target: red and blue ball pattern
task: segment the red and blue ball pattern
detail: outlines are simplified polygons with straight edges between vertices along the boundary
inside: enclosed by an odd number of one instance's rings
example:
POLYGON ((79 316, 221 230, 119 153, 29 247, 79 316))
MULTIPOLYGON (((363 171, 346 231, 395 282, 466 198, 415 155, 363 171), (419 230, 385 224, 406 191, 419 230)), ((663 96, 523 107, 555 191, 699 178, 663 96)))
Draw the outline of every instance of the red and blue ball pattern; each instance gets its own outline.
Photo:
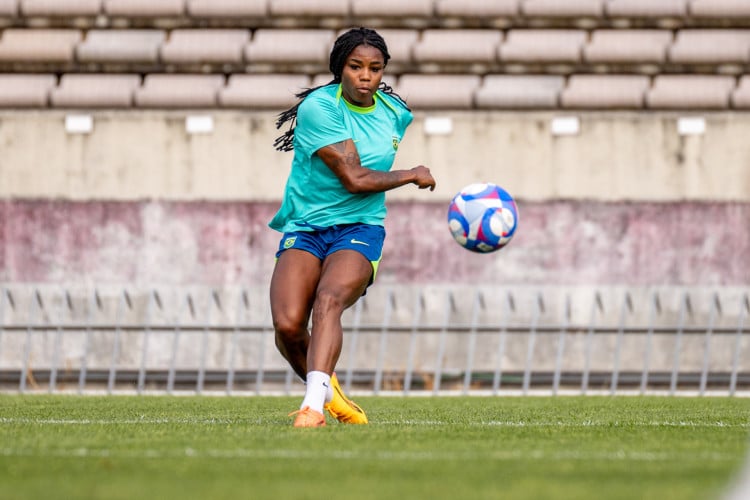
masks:
POLYGON ((469 250, 480 253, 487 253, 495 251, 507 245, 514 236, 518 222, 518 211, 516 203, 510 194, 498 185, 491 183, 476 183, 467 186, 457 193, 450 204, 448 212, 448 223, 450 231, 453 237, 460 245, 469 250))

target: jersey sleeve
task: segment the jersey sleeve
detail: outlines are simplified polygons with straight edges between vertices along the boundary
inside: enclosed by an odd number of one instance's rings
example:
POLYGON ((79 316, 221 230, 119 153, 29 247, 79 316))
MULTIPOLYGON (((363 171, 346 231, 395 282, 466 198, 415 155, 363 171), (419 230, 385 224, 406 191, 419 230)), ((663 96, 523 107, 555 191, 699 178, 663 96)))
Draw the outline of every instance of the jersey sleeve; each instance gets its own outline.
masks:
POLYGON ((311 155, 321 148, 325 146, 346 140, 351 138, 351 134, 346 128, 342 110, 338 105, 335 98, 322 94, 310 94, 300 105, 297 115, 297 122, 295 132, 295 148, 311 155))
POLYGON ((406 130, 413 121, 413 115, 411 111, 403 107, 403 111, 400 117, 400 125, 401 129, 400 132, 403 137, 406 130))
POLYGON ((395 125, 396 123, 396 131, 401 138, 403 136, 406 130, 413 121, 413 114, 403 102, 395 97, 382 92, 378 92, 378 95, 396 116, 395 125))

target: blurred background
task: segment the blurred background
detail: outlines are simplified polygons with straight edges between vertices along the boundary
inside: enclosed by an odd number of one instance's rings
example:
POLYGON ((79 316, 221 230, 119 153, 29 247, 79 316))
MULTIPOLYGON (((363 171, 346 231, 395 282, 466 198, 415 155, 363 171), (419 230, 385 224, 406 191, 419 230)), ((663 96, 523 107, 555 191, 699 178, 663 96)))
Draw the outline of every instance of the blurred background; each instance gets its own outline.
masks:
POLYGON ((356 26, 376 28, 386 38, 392 58, 384 78, 412 107, 416 118, 400 147, 395 168, 429 165, 439 184, 433 193, 405 187, 389 193, 388 235, 378 279, 366 303, 352 310, 346 327, 355 330, 435 333, 423 348, 427 361, 408 357, 389 367, 389 349, 411 353, 408 336, 386 345, 377 335, 343 357, 365 371, 350 370, 348 384, 374 380, 375 391, 388 384, 387 370, 398 373, 394 387, 404 388, 404 375, 420 368, 431 374, 425 388, 452 372, 466 390, 480 383, 473 369, 494 375, 493 389, 498 390, 504 369, 515 370, 524 392, 538 383, 589 387, 589 371, 600 373, 599 385, 616 390, 625 379, 642 390, 652 386, 734 389, 749 382, 750 343, 746 330, 750 257, 750 2, 741 0, 189 0, 0 0, 0 334, 0 371, 5 382, 24 390, 43 380, 52 388, 63 374, 83 388, 96 372, 100 382, 146 385, 150 374, 169 373, 156 381, 178 383, 180 366, 204 384, 203 372, 213 368, 222 384, 237 365, 254 385, 284 368, 269 342, 244 348, 225 333, 235 328, 262 340, 269 330, 265 293, 279 236, 266 226, 280 200, 292 155, 273 150, 275 116, 295 103, 294 92, 330 81, 328 54, 337 34, 356 26), (511 245, 491 255, 475 255, 454 244, 446 225, 447 203, 463 185, 481 181, 498 183, 517 199, 520 225, 511 245), (477 347, 471 332, 496 331, 505 323, 519 338, 477 347), (159 347, 145 339, 152 323, 172 335, 159 347), (456 333, 455 347, 447 349, 438 333, 456 333), (196 339, 175 341, 192 328, 196 339))

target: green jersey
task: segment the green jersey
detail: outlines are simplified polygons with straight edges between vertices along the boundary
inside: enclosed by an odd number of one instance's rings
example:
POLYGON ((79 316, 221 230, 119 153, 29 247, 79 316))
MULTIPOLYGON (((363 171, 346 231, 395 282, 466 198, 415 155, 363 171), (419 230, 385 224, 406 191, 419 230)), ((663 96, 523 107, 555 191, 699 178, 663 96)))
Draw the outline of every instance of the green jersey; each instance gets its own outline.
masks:
POLYGON ((298 109, 294 140, 294 156, 289 177, 287 181, 280 209, 269 223, 270 227, 281 232, 312 230, 341 224, 362 223, 383 226, 386 213, 385 193, 352 194, 345 189, 338 178, 318 156, 316 152, 323 147, 349 139, 354 141, 363 167, 380 171, 390 171, 398 146, 413 116, 406 106, 397 99, 379 91, 374 96, 374 104, 366 108, 350 104, 343 98, 340 84, 331 84, 315 90, 302 101, 298 109))

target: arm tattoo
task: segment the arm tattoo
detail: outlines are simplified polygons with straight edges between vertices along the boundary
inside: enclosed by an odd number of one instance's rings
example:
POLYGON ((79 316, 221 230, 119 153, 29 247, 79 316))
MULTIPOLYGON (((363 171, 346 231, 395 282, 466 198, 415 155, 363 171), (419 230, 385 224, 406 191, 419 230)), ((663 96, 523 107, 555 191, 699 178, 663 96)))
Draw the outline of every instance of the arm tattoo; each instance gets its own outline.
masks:
POLYGON ((338 152, 343 154, 344 153, 346 149, 346 145, 345 141, 341 141, 327 146, 332 148, 338 152))
POLYGON ((346 154, 343 159, 344 164, 349 167, 359 166, 359 158, 357 153, 351 152, 347 154, 346 154))

